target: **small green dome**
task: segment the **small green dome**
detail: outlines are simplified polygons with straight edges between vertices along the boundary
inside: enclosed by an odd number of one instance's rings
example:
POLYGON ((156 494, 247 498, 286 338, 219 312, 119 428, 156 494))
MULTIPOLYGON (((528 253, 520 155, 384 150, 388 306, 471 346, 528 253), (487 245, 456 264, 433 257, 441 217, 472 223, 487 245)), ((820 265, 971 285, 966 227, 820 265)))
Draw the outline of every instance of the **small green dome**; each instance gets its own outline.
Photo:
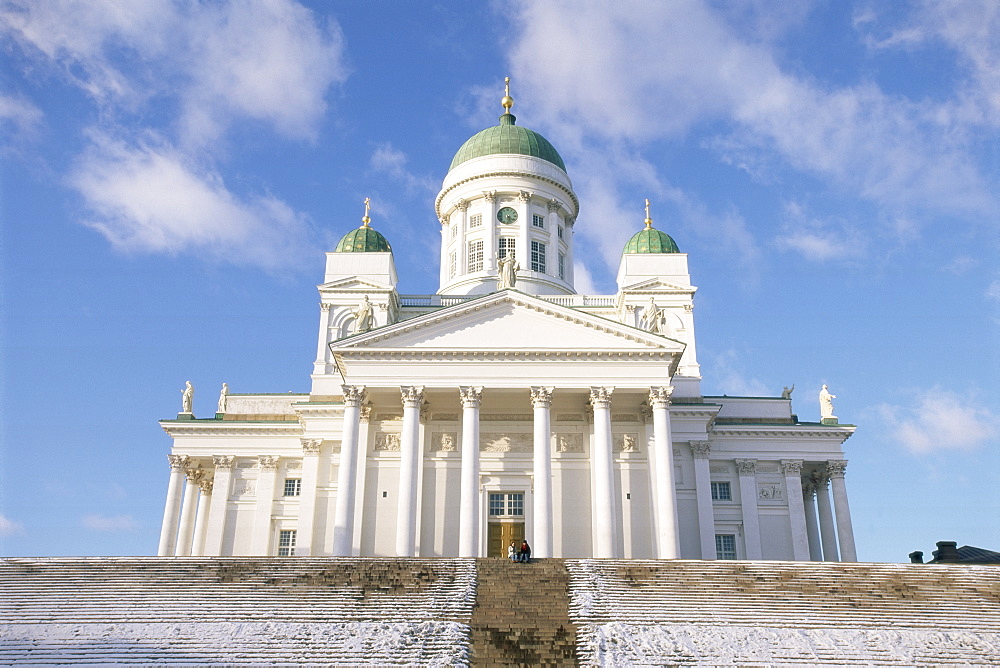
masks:
POLYGON ((484 129, 466 141, 455 155, 449 169, 453 169, 460 164, 477 157, 502 154, 518 154, 536 157, 548 161, 565 171, 565 165, 560 155, 548 140, 541 135, 529 129, 515 125, 516 117, 508 112, 499 117, 500 125, 484 129))
POLYGON ((341 239, 336 247, 334 252, 391 252, 391 248, 388 242, 383 235, 366 224, 360 228, 350 231, 341 239))
POLYGON ((667 234, 651 227, 649 227, 638 232, 632 236, 625 246, 623 253, 679 253, 680 251, 674 240, 667 234))

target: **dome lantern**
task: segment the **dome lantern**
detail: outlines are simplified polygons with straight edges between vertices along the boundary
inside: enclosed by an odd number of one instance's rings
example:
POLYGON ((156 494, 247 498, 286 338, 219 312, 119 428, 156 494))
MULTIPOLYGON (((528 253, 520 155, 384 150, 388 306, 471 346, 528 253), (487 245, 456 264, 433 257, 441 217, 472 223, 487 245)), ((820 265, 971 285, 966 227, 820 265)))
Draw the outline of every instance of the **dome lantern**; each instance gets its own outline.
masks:
POLYGON ((646 198, 645 203, 646 216, 644 222, 646 227, 631 237, 624 247, 623 253, 642 253, 646 254, 659 253, 681 253, 675 241, 665 232, 653 228, 652 221, 649 213, 650 201, 646 198))
POLYGON ((364 202, 365 206, 365 214, 362 219, 362 226, 347 233, 338 243, 334 252, 392 252, 391 247, 383 235, 370 226, 370 198, 366 197, 364 202))

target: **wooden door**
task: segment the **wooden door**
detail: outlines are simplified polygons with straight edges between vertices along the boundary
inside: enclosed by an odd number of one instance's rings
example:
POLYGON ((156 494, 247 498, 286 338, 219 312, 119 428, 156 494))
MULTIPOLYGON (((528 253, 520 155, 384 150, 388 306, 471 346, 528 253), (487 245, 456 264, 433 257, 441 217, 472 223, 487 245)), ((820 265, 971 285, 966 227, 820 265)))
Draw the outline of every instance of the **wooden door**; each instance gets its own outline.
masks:
POLYGON ((507 548, 513 540, 518 548, 524 539, 525 522, 506 522, 496 521, 488 523, 488 549, 487 556, 492 557, 507 558, 507 548))

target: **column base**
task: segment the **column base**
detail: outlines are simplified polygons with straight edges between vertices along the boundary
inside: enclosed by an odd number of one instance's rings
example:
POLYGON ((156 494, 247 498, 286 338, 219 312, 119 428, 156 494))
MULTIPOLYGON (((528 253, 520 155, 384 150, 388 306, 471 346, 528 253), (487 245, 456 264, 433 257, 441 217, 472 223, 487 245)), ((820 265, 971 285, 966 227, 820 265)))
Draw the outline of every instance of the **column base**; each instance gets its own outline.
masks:
POLYGON ((194 420, 196 419, 193 413, 189 412, 182 412, 177 414, 177 420, 194 420))

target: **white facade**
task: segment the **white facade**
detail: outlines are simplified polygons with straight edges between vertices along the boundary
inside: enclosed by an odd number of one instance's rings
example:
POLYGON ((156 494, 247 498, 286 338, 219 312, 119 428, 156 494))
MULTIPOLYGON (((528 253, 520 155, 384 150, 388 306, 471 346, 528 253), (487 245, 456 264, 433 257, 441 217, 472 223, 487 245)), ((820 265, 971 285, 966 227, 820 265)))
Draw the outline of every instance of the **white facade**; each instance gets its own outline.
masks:
POLYGON ((531 154, 481 155, 457 165, 447 175, 435 205, 442 232, 440 291, 433 295, 400 295, 392 252, 328 252, 320 306, 320 327, 310 395, 228 395, 223 411, 205 420, 186 413, 160 423, 174 440, 160 555, 486 556, 501 553, 510 539, 526 536, 536 557, 718 558, 856 561, 846 489, 842 444, 855 429, 847 424, 798 422, 787 397, 702 397, 694 333, 693 288, 682 253, 625 253, 615 295, 578 295, 573 288, 573 224, 580 206, 565 170, 531 154), (509 251, 521 266, 514 289, 498 289, 498 261, 509 251), (372 303, 372 329, 358 333, 355 315, 365 299, 372 303), (649 326, 651 309, 659 310, 656 327, 649 326))

